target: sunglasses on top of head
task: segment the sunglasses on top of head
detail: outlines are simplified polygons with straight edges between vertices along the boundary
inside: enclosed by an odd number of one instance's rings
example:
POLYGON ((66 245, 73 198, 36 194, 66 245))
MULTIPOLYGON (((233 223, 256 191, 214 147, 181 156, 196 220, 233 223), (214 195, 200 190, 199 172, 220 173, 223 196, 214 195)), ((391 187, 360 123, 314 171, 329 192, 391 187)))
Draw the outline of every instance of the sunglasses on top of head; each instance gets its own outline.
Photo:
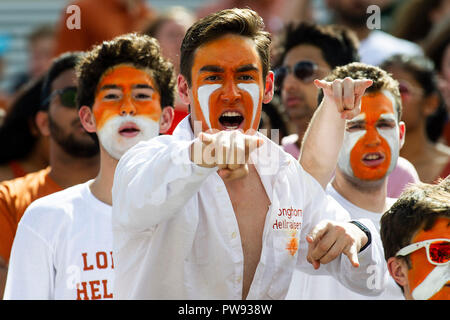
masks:
POLYGON ((316 63, 308 60, 301 60, 296 63, 292 68, 289 66, 283 66, 279 67, 274 70, 275 78, 275 87, 280 90, 286 76, 292 72, 296 78, 300 80, 305 83, 311 83, 317 76, 317 71, 324 68, 319 67, 316 63))

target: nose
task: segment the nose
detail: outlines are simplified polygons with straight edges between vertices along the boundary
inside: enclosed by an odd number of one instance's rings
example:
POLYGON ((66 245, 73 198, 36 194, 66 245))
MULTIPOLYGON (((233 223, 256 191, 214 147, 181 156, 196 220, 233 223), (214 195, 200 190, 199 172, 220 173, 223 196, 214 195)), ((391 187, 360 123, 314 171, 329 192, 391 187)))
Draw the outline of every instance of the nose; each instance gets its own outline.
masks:
POLYGON ((224 102, 231 104, 235 102, 240 99, 240 93, 238 88, 236 84, 233 80, 229 79, 224 84, 222 91, 221 97, 224 102))
POLYGON ((129 98, 125 98, 123 103, 120 109, 120 115, 123 116, 130 115, 132 116, 136 115, 136 108, 129 98))
POLYGON ((372 147, 377 146, 381 144, 381 138, 376 128, 372 127, 368 127, 367 130, 365 137, 364 136, 365 143, 368 147, 372 147))

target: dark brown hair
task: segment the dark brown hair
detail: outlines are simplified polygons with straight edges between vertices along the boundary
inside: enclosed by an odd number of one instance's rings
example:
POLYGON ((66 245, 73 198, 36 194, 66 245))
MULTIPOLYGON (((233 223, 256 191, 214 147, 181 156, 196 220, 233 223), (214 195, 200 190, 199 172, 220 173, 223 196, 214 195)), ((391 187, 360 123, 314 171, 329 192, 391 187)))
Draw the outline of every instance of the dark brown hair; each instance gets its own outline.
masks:
POLYGON ((302 22, 303 23, 291 23, 285 27, 282 34, 279 38, 274 52, 276 59, 275 66, 281 66, 285 57, 291 49, 299 45, 306 44, 312 45, 320 49, 325 60, 332 69, 336 67, 350 63, 359 61, 359 56, 358 52, 359 42, 355 33, 350 29, 340 25, 320 25, 302 22))
POLYGON ((132 33, 119 36, 110 41, 105 41, 101 44, 96 46, 90 51, 86 55, 76 66, 78 78, 77 107, 79 108, 84 105, 91 107, 95 100, 96 90, 102 76, 107 70, 114 66, 121 64, 130 64, 137 68, 142 69, 149 72, 155 82, 161 97, 161 107, 169 106, 173 106, 174 102, 175 88, 175 78, 172 63, 162 57, 160 48, 156 39, 146 35, 140 35, 132 33))
POLYGON ((219 38, 226 34, 235 34, 251 38, 255 43, 259 56, 260 56, 263 69, 263 78, 265 78, 270 68, 270 50, 271 38, 269 33, 264 30, 264 23, 262 19, 256 12, 249 9, 242 9, 234 8, 220 11, 209 15, 201 19, 189 28, 183 40, 181 47, 180 70, 181 74, 186 78, 189 86, 191 85, 191 71, 193 64, 195 52, 197 48, 206 43, 219 38))

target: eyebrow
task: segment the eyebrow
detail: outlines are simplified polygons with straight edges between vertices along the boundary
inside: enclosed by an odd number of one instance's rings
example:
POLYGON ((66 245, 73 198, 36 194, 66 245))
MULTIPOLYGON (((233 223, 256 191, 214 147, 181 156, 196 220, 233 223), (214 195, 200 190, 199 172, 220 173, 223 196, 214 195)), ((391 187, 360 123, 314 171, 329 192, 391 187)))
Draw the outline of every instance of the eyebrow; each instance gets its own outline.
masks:
POLYGON ((202 72, 224 72, 224 69, 218 66, 212 65, 207 65, 200 68, 199 73, 202 72))
MULTIPOLYGON (((155 89, 151 86, 147 84, 137 84, 132 86, 133 89, 150 89, 154 90, 155 89)), ((107 84, 103 86, 99 89, 102 90, 115 89, 119 89, 120 91, 121 87, 120 86, 113 84, 107 84)))
POLYGON ((248 64, 237 68, 236 71, 237 72, 241 72, 254 71, 258 71, 258 69, 255 65, 251 64, 248 64))

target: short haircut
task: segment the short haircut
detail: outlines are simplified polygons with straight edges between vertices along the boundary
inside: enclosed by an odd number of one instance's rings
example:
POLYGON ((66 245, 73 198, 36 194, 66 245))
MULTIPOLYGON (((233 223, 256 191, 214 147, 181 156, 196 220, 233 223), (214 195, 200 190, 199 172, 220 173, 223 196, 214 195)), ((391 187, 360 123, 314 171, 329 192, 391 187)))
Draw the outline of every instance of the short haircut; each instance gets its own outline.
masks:
MULTIPOLYGON (((393 95, 395 102, 394 110, 397 112, 398 121, 400 121, 402 112, 402 105, 401 98, 397 81, 392 78, 386 71, 378 67, 358 62, 354 62, 344 66, 340 66, 332 70, 332 72, 323 80, 331 82, 337 79, 342 79, 349 77, 356 80, 369 79, 373 81, 372 85, 366 89, 366 93, 370 93, 379 92, 383 90, 387 90, 393 95)), ((323 90, 319 89, 319 105, 323 97, 323 90)))
POLYGON ((382 217, 380 223, 381 224, 380 233, 383 245, 386 260, 395 256, 400 249, 410 244, 415 233, 421 229, 426 230, 432 228, 437 218, 442 217, 450 218, 450 176, 443 180, 436 184, 432 184, 418 183, 407 188, 400 196, 394 204, 382 217))
POLYGON ((158 91, 161 97, 161 107, 169 106, 173 106, 175 95, 175 78, 172 63, 162 57, 159 44, 156 39, 146 35, 140 35, 133 33, 119 36, 110 41, 105 41, 101 44, 96 46, 86 54, 76 67, 78 78, 77 107, 85 106, 92 107, 94 103, 98 84, 106 71, 115 66, 121 64, 129 64, 144 71, 149 72, 155 82, 158 91))
POLYGON ((359 41, 355 33, 349 28, 339 25, 319 25, 311 23, 301 22, 303 23, 291 23, 286 26, 283 31, 276 46, 275 53, 276 59, 275 66, 281 66, 285 57, 291 49, 299 45, 312 45, 320 49, 325 60, 329 65, 331 69, 353 62, 358 62, 360 58, 358 53, 359 41))
POLYGON ((196 49, 206 43, 217 39, 227 34, 234 34, 251 38, 255 43, 263 68, 262 72, 264 80, 270 69, 270 51, 271 37, 269 33, 264 30, 264 24, 263 20, 256 12, 249 9, 242 9, 234 8, 232 9, 226 9, 209 15, 199 20, 190 27, 186 33, 181 46, 180 67, 180 72, 186 79, 190 87, 192 82, 191 73, 196 49))
POLYGON ((60 75, 67 70, 74 69, 79 60, 83 57, 84 53, 82 52, 68 52, 61 55, 54 59, 46 75, 42 86, 41 103, 41 110, 48 110, 50 102, 49 98, 51 94, 53 81, 60 75))

